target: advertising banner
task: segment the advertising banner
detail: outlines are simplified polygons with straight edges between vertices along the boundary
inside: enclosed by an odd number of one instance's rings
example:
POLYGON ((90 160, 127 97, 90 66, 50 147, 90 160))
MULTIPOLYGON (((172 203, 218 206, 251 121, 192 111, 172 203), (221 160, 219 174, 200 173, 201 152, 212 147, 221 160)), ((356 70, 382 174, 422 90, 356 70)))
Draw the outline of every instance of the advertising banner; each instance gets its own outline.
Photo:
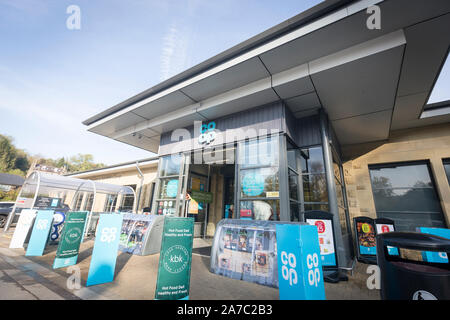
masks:
MULTIPOLYGON (((448 263, 448 257, 446 252, 438 252, 424 251, 426 252, 422 252, 422 257, 424 261, 435 263, 448 263)), ((438 236, 445 238, 450 239, 450 229, 438 228, 433 228, 421 227, 419 228, 418 228, 420 232, 438 236)))
POLYGON ((315 226, 307 225, 285 224, 276 224, 278 268, 279 290, 280 300, 322 300, 326 299, 325 292, 317 229, 315 226))
POLYGON ((69 212, 66 217, 66 219, 58 246, 55 259, 53 265, 53 269, 70 266, 76 264, 78 256, 79 249, 83 236, 83 231, 85 227, 88 212, 69 212))
POLYGON ((15 229, 9 248, 22 248, 27 236, 31 229, 34 219, 36 216, 36 210, 25 209, 21 211, 20 216, 15 229))
POLYGON ((61 202, 61 198, 55 198, 43 196, 38 196, 34 205, 34 207, 45 209, 50 209, 60 207, 61 202))
MULTIPOLYGON (((395 232, 394 221, 387 219, 375 219, 374 222, 375 220, 376 231, 377 235, 380 234, 388 232, 395 232)), ((397 248, 389 246, 387 246, 389 256, 390 255, 399 255, 399 252, 397 248)))
POLYGON ((358 243, 358 248, 361 255, 371 255, 376 256, 376 235, 374 226, 373 222, 367 221, 356 221, 356 227, 358 243))
POLYGON ((157 216, 151 215, 127 214, 123 216, 123 222, 120 233, 119 249, 120 251, 138 255, 142 254, 143 248, 147 234, 155 220, 157 216))
POLYGON ((26 256, 42 256, 49 236, 50 230, 52 223, 54 211, 50 210, 38 210, 30 239, 27 247, 26 256))
POLYGON ((96 285, 113 281, 118 249, 119 246, 120 232, 123 220, 123 216, 119 214, 100 214, 97 230, 97 234, 94 245, 86 286, 96 285))
POLYGON ((308 219, 307 217, 306 222, 310 225, 315 225, 318 231, 318 235, 321 257, 321 262, 324 267, 329 266, 337 267, 334 239, 332 225, 332 219, 308 219))
POLYGON ((160 255, 157 281, 155 299, 160 300, 185 300, 189 299, 190 276, 191 270, 192 253, 194 222, 194 218, 186 218, 166 217, 164 224, 160 255))

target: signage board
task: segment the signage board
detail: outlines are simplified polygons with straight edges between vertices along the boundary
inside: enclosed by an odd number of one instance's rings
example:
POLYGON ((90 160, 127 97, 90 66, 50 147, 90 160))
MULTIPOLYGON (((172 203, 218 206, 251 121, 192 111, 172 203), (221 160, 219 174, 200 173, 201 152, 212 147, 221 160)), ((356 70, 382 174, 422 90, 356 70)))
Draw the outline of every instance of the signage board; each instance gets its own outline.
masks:
MULTIPOLYGON (((395 230, 394 221, 389 219, 380 218, 374 220, 376 228, 376 234, 380 234, 388 232, 394 232, 395 230)), ((390 255, 399 255, 399 252, 397 248, 389 246, 387 246, 389 256, 390 255)))
POLYGON ((53 265, 53 269, 70 266, 76 264, 78 256, 79 249, 83 236, 83 231, 85 227, 88 212, 69 212, 66 217, 66 220, 64 224, 57 250, 55 259, 53 265))
POLYGON ((15 229, 9 248, 22 248, 27 236, 32 228, 33 222, 36 216, 36 210, 25 209, 21 211, 20 216, 15 229))
POLYGON ((318 231, 318 238, 320 250, 321 258, 321 262, 324 267, 332 266, 335 267, 337 266, 335 244, 331 218, 329 219, 324 218, 318 219, 306 218, 305 216, 305 221, 310 225, 316 226, 318 231))
POLYGON ((26 256, 42 256, 49 236, 50 230, 52 223, 54 211, 50 210, 38 210, 33 227, 31 235, 26 252, 26 256))
POLYGON ((192 190, 190 196, 191 198, 200 203, 212 203, 213 201, 213 193, 209 192, 192 190))
POLYGON ((174 198, 177 196, 178 188, 178 179, 173 179, 169 181, 168 182, 166 188, 166 193, 167 197, 174 198))
POLYGON ((164 222, 158 272, 155 299, 162 300, 184 300, 189 299, 190 278, 192 257, 192 252, 194 225, 194 218, 189 218, 167 217, 164 222))
POLYGON ((61 198, 55 198, 43 196, 38 196, 36 199, 34 206, 34 207, 38 208, 47 209, 57 208, 60 207, 61 202, 61 198))
POLYGON ((317 228, 311 225, 285 224, 277 224, 276 228, 277 242, 278 276, 280 300, 326 300, 325 294, 324 281, 320 253, 319 239, 317 228))
POLYGON ((96 285, 113 281, 120 237, 120 231, 122 226, 123 218, 122 214, 100 214, 94 246, 91 260, 89 270, 86 286, 96 285))
MULTIPOLYGON (((423 252, 422 253, 422 257, 424 261, 435 263, 448 263, 448 257, 446 252, 437 252, 425 251, 423 252)), ((418 228, 420 232, 438 236, 448 239, 450 239, 450 229, 440 228, 435 228, 421 227, 419 228, 418 228)))
POLYGON ((366 217, 354 217, 355 232, 357 241, 357 248, 360 255, 365 255, 376 256, 376 233, 374 223, 372 218, 366 217))

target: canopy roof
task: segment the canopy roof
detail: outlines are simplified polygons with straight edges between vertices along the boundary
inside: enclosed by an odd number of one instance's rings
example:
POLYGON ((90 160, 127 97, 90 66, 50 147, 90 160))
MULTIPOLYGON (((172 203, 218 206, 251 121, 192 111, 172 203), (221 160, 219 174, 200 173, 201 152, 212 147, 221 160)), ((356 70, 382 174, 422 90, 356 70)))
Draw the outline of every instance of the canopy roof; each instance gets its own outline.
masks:
POLYGON ((281 100, 291 110, 295 117, 300 118, 315 114, 320 107, 327 113, 341 145, 355 144, 388 139, 391 131, 395 130, 449 122, 450 114, 421 118, 421 114, 448 53, 450 42, 448 35, 450 24, 450 0, 427 1, 423 0, 363 0, 359 1, 327 1, 217 56, 84 121, 90 131, 153 152, 158 152, 161 133, 192 125, 194 121, 208 121, 268 103, 281 100), (376 4, 381 9, 381 29, 369 29, 367 8, 376 4))
POLYGON ((58 189, 79 191, 80 192, 93 192, 107 194, 134 194, 134 190, 128 186, 124 186, 102 183, 95 181, 75 178, 64 176, 45 173, 37 171, 35 171, 26 179, 25 184, 30 185, 39 185, 40 188, 43 187, 58 189))

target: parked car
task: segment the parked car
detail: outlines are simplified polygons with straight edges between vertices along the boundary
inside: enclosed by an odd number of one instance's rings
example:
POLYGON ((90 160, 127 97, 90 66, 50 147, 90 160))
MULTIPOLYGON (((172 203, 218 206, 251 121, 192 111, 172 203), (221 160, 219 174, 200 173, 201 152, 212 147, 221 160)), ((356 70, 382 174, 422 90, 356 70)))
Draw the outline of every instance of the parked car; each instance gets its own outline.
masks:
POLYGON ((0 202, 0 228, 3 228, 6 223, 9 213, 11 212, 14 206, 15 202, 0 202))

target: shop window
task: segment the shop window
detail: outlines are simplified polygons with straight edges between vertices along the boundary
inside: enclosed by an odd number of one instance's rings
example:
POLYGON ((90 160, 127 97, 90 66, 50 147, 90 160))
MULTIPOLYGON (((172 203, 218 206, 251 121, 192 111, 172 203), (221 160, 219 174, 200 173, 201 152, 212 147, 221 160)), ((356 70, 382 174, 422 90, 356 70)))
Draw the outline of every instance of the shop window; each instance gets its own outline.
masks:
POLYGON ((83 196, 84 194, 80 192, 78 194, 77 192, 76 200, 74 205, 74 209, 72 210, 77 211, 81 210, 81 207, 83 199, 83 196))
POLYGON ((90 211, 92 210, 94 195, 93 193, 89 193, 89 195, 86 201, 85 208, 86 211, 90 211))
POLYGON ((450 159, 444 159, 443 162, 444 168, 446 173, 447 179, 450 185, 450 159))
POLYGON ((116 209, 117 197, 116 195, 108 194, 107 194, 104 211, 107 212, 115 212, 116 209))
POLYGON ((265 220, 280 220, 280 210, 279 201, 280 197, 279 182, 279 142, 280 136, 274 136, 262 137, 252 140, 239 142, 238 146, 239 186, 240 184, 239 195, 240 199, 239 204, 240 205, 238 218, 246 219, 265 220))
MULTIPOLYGON (((133 211, 134 201, 135 201, 134 194, 125 194, 122 199, 122 205, 119 210, 119 211, 124 212, 131 212, 133 211)), ((137 185, 135 184, 131 185, 126 185, 130 187, 136 192, 137 185)))
POLYGON ((412 162, 408 163, 403 163, 369 166, 373 194, 377 215, 379 218, 388 218, 394 220, 398 231, 416 231, 417 227, 445 227, 445 224, 442 211, 429 166, 427 162, 412 162))
POLYGON ((329 211, 328 202, 328 196, 325 172, 323 155, 321 147, 312 147, 305 149, 301 149, 301 156, 300 160, 301 168, 302 192, 303 194, 302 211, 317 210, 329 211))

